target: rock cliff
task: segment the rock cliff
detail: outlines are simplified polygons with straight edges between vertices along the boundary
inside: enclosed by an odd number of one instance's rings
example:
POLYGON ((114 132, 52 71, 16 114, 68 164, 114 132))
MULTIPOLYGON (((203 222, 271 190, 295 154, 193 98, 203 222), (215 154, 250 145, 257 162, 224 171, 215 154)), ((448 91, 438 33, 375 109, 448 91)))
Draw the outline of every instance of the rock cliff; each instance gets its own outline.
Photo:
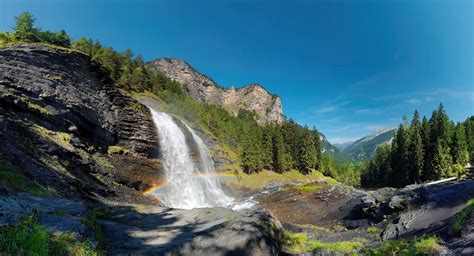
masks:
POLYGON ((87 56, 73 51, 37 45, 14 45, 0 48, 0 101, 2 133, 0 135, 0 158, 18 170, 29 180, 47 188, 57 195, 72 198, 100 196, 128 201, 143 200, 140 191, 146 187, 146 183, 152 183, 159 166, 157 147, 158 138, 148 109, 131 98, 119 92, 105 71, 87 56))
POLYGON ((218 105, 223 107, 231 113, 237 115, 239 110, 243 109, 256 112, 258 116, 257 121, 260 125, 269 122, 280 122, 284 119, 281 100, 279 97, 270 93, 259 84, 250 84, 241 88, 237 89, 233 87, 226 89, 219 86, 213 80, 197 71, 183 60, 168 58, 159 58, 150 63, 155 69, 164 74, 171 79, 180 83, 186 85, 186 89, 189 95, 195 99, 202 102, 218 105))

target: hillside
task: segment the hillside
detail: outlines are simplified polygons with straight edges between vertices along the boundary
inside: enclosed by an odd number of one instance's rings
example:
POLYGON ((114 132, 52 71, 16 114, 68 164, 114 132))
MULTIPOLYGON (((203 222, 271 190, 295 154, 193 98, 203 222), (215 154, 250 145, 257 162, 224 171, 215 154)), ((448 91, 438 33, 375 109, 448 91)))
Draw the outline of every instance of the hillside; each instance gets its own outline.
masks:
POLYGON ((364 137, 356 141, 343 146, 341 150, 342 154, 346 155, 350 157, 355 161, 361 161, 366 160, 372 158, 378 146, 384 144, 389 143, 393 137, 396 131, 394 128, 390 128, 375 132, 376 133, 364 137))
POLYGON ((257 123, 264 124, 268 122, 274 122, 281 123, 284 118, 281 101, 280 97, 270 93, 263 87, 258 84, 250 84, 237 89, 233 87, 226 89, 216 84, 213 80, 197 71, 185 61, 171 58, 160 58, 149 63, 152 67, 161 72, 169 78, 186 86, 186 92, 193 98, 201 102, 218 105, 223 107, 236 117, 240 109, 251 111, 255 111, 257 115, 257 123))

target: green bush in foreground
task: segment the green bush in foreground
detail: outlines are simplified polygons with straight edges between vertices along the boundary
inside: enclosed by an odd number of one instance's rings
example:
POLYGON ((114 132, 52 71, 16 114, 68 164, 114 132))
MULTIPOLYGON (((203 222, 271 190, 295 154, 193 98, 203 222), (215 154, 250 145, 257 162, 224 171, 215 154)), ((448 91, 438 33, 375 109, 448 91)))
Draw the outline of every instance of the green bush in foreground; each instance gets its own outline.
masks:
POLYGON ((381 246, 377 248, 364 251, 364 254, 374 256, 397 255, 404 256, 427 255, 433 255, 440 251, 441 247, 439 238, 434 236, 425 237, 417 238, 414 242, 410 242, 405 239, 399 239, 391 240, 384 242, 381 246))
POLYGON ((466 206, 459 214, 456 218, 453 224, 452 228, 455 233, 459 233, 462 229, 463 225, 463 223, 469 216, 474 209, 474 198, 473 198, 468 201, 466 206))
POLYGON ((74 235, 69 233, 65 233, 58 236, 50 236, 46 230, 37 222, 37 218, 34 216, 25 217, 25 218, 15 225, 9 225, 5 226, 0 229, 0 255, 36 255, 40 256, 47 255, 67 255, 90 256, 98 255, 92 248, 88 241, 79 242, 74 235))

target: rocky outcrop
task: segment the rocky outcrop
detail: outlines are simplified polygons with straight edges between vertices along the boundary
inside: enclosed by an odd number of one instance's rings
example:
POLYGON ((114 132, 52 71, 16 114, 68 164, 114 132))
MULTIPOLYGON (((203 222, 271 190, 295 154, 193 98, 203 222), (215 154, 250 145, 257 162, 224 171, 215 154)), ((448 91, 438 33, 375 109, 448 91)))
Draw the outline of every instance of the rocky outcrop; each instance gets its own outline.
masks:
POLYGON ((181 60, 168 58, 159 58, 150 63, 155 69, 164 74, 171 79, 176 81, 186 86, 186 90, 190 96, 199 101, 211 104, 222 106, 232 114, 237 115, 240 109, 251 111, 255 111, 258 116, 257 121, 260 125, 268 122, 280 122, 284 119, 283 115, 281 99, 277 96, 270 93, 259 84, 251 84, 238 89, 231 87, 227 89, 218 86, 213 80, 198 72, 187 63, 181 60))
POLYGON ((73 198, 93 197, 97 195, 129 201, 142 200, 140 190, 146 187, 146 183, 152 184, 159 168, 157 146, 158 138, 148 109, 136 101, 120 92, 109 78, 108 73, 84 54, 72 51, 37 45, 25 45, 0 47, 0 104, 3 128, 0 137, 0 159, 4 160, 20 171, 26 178, 52 190, 58 195, 73 198), (137 166, 141 168, 139 177, 132 172, 137 166))
POLYGON ((279 239, 281 231, 281 224, 265 211, 255 209, 244 211, 234 211, 222 208, 195 209, 189 210, 167 209, 163 208, 139 205, 131 206, 115 206, 112 210, 110 219, 101 221, 102 227, 107 236, 105 241, 109 255, 128 255, 132 252, 137 255, 279 255, 279 239))

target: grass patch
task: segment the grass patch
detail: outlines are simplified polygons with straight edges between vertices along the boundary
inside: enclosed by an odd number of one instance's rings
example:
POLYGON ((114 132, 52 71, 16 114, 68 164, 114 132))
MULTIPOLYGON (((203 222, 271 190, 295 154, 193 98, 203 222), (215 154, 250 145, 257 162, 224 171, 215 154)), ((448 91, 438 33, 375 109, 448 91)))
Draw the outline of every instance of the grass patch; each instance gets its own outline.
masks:
POLYGON ((284 248, 288 250, 293 252, 298 253, 302 252, 305 248, 306 244, 308 240, 307 235, 306 233, 294 233, 288 230, 284 230, 282 236, 282 243, 284 248))
POLYGON ((38 184, 34 182, 32 183, 30 183, 28 187, 28 191, 31 195, 39 197, 51 197, 52 195, 53 194, 49 191, 45 189, 38 184))
POLYGON ((25 182, 23 175, 16 169, 12 167, 5 161, 4 160, 0 169, 0 181, 6 185, 8 187, 14 190, 19 191, 24 190, 25 182))
POLYGON ((346 241, 329 243, 325 243, 317 241, 309 241, 306 247, 307 252, 308 251, 314 252, 321 251, 327 251, 339 253, 349 253, 354 252, 359 249, 363 248, 363 244, 359 242, 355 241, 346 241))
POLYGON ((100 166, 106 169, 113 169, 114 167, 107 158, 98 154, 94 154, 92 157, 95 162, 100 166))
POLYGON ((225 180, 230 186, 235 187, 241 187, 251 189, 263 189, 267 187, 270 183, 278 183, 282 184, 294 182, 308 183, 320 180, 324 180, 326 178, 323 174, 318 171, 314 171, 309 174, 305 175, 296 170, 293 170, 286 172, 280 174, 272 171, 265 170, 258 173, 252 174, 247 174, 239 172, 238 176, 239 178, 234 178, 229 180, 225 180))
POLYGON ((435 255, 441 251, 442 247, 440 244, 440 238, 433 236, 427 237, 420 237, 413 239, 409 241, 405 239, 400 239, 390 240, 385 242, 380 246, 376 248, 372 249, 365 250, 363 254, 375 256, 396 255, 410 256, 415 255, 435 255))
POLYGON ((52 115, 53 113, 47 109, 29 101, 27 103, 28 108, 37 110, 42 113, 48 115, 52 115))
POLYGON ((107 151, 108 155, 117 155, 117 154, 121 155, 130 154, 130 150, 122 147, 120 146, 116 146, 117 145, 113 146, 109 146, 107 151))
POLYGON ((461 211, 454 221, 452 228, 455 233, 459 234, 463 227, 463 224, 465 220, 469 217, 474 208, 474 198, 471 198, 467 203, 465 208, 461 211))
POLYGON ((311 184, 304 184, 306 185, 300 185, 288 187, 290 188, 288 189, 295 190, 311 193, 319 190, 323 187, 321 185, 311 184))
POLYGON ((416 255, 433 255, 440 251, 441 246, 439 245, 440 239, 435 236, 431 236, 429 237, 422 238, 418 240, 412 245, 414 247, 410 250, 413 251, 413 248, 416 253, 416 255))
POLYGON ((75 148, 71 145, 72 135, 64 132, 58 132, 49 130, 44 127, 34 124, 33 130, 34 129, 35 130, 37 134, 52 141, 58 145, 68 150, 73 151, 74 149, 75 148))
POLYGON ((375 234, 379 234, 380 232, 380 230, 375 226, 372 226, 368 227, 366 231, 367 231, 367 233, 375 234))
POLYGON ((0 228, 0 255, 36 255, 40 256, 55 255, 68 255, 91 256, 99 255, 92 248, 91 244, 87 241, 80 241, 73 235, 69 233, 65 233, 58 236, 48 234, 45 228, 39 224, 36 216, 29 216, 22 219, 17 225, 7 225, 0 228))

